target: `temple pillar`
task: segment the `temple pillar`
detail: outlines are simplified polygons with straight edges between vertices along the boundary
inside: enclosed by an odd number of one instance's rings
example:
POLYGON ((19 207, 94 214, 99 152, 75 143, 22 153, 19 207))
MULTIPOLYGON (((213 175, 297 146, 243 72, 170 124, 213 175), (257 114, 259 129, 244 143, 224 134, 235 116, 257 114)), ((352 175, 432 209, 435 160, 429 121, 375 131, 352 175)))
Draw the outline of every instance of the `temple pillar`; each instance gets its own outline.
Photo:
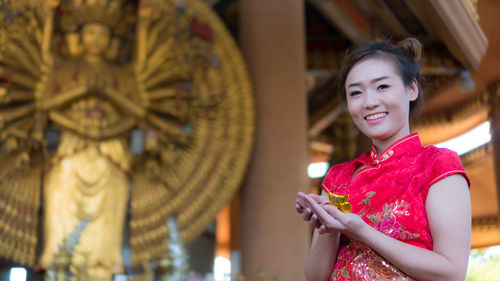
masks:
POLYGON ((306 172, 308 162, 307 129, 307 101, 305 77, 305 23, 304 0, 240 0, 240 36, 242 48, 253 84, 253 88, 256 98, 256 136, 253 157, 242 192, 241 202, 242 222, 242 268, 247 281, 256 281, 256 273, 261 268, 264 272, 265 281, 274 276, 279 280, 304 280, 303 267, 309 246, 309 228, 295 212, 294 206, 297 190, 308 190, 309 182, 306 172))

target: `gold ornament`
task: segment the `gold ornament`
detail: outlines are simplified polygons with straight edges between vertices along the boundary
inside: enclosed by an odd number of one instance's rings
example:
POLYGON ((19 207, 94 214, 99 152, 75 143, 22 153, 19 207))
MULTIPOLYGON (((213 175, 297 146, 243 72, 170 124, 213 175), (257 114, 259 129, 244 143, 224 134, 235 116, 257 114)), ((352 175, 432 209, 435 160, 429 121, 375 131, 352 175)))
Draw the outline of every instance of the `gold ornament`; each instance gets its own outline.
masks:
POLYGON ((331 192, 328 192, 328 197, 330 201, 330 204, 336 207, 340 210, 345 213, 350 213, 352 209, 352 205, 348 202, 349 196, 350 195, 341 195, 335 194, 331 192))

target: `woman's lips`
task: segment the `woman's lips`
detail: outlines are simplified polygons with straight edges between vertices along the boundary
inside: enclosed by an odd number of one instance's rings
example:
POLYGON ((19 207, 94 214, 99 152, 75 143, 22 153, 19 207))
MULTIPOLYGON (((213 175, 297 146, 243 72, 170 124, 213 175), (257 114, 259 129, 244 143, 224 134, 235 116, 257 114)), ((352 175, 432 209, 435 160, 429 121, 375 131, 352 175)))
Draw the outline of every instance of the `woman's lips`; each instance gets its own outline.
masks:
POLYGON ((371 114, 364 117, 365 121, 366 119, 368 123, 372 125, 377 124, 381 122, 385 119, 388 114, 387 112, 379 112, 377 113, 371 114))

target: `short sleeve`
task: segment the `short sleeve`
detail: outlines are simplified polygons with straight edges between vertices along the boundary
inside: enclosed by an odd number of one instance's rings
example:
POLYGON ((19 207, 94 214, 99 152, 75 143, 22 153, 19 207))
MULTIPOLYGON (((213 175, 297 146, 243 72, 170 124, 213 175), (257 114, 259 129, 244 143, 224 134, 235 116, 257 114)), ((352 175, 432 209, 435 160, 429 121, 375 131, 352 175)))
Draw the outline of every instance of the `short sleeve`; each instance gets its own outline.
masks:
POLYGON ((455 151, 443 148, 432 147, 432 150, 429 156, 430 163, 429 168, 427 190, 435 183, 442 179, 455 174, 459 174, 463 176, 466 180, 470 189, 470 181, 461 163, 458 155, 455 151))

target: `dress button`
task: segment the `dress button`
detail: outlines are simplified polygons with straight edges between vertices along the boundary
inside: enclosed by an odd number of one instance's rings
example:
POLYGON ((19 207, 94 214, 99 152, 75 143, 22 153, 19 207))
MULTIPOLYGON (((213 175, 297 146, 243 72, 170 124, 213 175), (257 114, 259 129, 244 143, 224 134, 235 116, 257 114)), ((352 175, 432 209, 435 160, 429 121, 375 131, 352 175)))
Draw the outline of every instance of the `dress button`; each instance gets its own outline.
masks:
POLYGON ((374 164, 377 165, 379 164, 379 160, 377 158, 375 161, 374 159, 374 164))

